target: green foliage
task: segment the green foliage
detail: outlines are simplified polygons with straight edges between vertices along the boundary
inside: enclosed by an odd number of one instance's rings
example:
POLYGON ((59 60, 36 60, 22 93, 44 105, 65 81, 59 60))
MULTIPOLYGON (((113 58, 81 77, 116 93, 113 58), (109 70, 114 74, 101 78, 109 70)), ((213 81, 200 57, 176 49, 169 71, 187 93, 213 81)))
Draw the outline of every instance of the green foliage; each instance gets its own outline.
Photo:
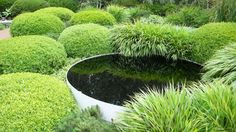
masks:
POLYGON ((134 25, 132 25, 122 26, 114 28, 111 32, 111 40, 112 46, 113 44, 116 49, 116 51, 127 56, 143 56, 160 55, 175 59, 178 57, 184 57, 188 55, 186 54, 189 54, 191 46, 191 40, 190 36, 189 31, 183 28, 177 28, 173 26, 169 25, 164 25, 142 24, 138 23, 134 25))
POLYGON ((223 49, 220 50, 216 52, 211 59, 207 61, 204 67, 204 70, 207 72, 202 76, 203 80, 207 81, 211 81, 215 78, 221 78, 222 81, 228 84, 235 83, 236 83, 236 70, 235 72, 236 62, 236 43, 232 43, 234 44, 228 45, 223 49))
POLYGON ((75 107, 75 103, 69 91, 64 82, 58 80, 50 76, 33 73, 13 73, 15 74, 0 75, 0 94, 1 98, 0 105, 1 110, 0 113, 1 118, 0 123, 0 131, 52 131, 59 121, 68 115, 75 107))
POLYGON ((89 10, 81 11, 78 13, 77 13, 73 16, 72 17, 70 21, 71 25, 81 24, 88 23, 93 23, 103 25, 112 25, 116 23, 116 19, 109 13, 101 10, 96 9, 98 10, 89 10))
POLYGON ((164 24, 165 23, 165 19, 163 17, 156 15, 151 15, 147 18, 145 17, 141 17, 140 20, 141 23, 150 24, 164 24))
POLYGON ((136 94, 136 95, 132 101, 126 103, 127 110, 120 115, 121 120, 117 123, 121 131, 148 131, 152 132, 163 131, 216 131, 234 131, 236 128, 236 92, 229 86, 217 81, 209 84, 197 84, 189 87, 183 86, 181 91, 175 89, 173 85, 166 89, 165 92, 159 93, 155 91, 150 91, 147 93, 136 94))
POLYGON ((22 14, 14 18, 10 28, 11 35, 13 36, 32 35, 44 35, 59 34, 63 31, 64 27, 64 23, 57 17, 52 15, 48 15, 37 13, 24 13, 26 14, 22 14))
POLYGON ((160 4, 142 4, 141 6, 142 8, 150 11, 157 15, 164 16, 165 16, 171 13, 178 11, 178 7, 179 8, 177 5, 173 4, 162 4, 164 5, 160 4))
POLYGON ((115 5, 112 5, 108 6, 106 10, 108 10, 106 11, 113 15, 118 23, 124 22, 128 20, 129 18, 128 19, 129 16, 127 12, 124 7, 119 6, 115 5))
POLYGON ((3 73, 24 72, 33 72, 50 74, 62 67, 65 63, 66 59, 66 55, 64 47, 61 44, 50 38, 41 36, 20 36, 22 37, 17 37, 6 40, 4 40, 0 41, 0 74, 3 73))
POLYGON ((77 11, 78 7, 78 1, 76 0, 45 0, 48 1, 50 4, 50 6, 55 7, 64 7, 72 10, 73 11, 77 11))
POLYGON ((213 10, 214 10, 215 14, 214 18, 212 18, 216 21, 232 22, 236 22, 236 4, 235 0, 216 0, 216 4, 213 10))
POLYGON ((128 12, 129 18, 133 23, 137 20, 138 20, 142 17, 148 17, 153 13, 149 11, 141 8, 139 7, 132 7, 134 8, 129 8, 125 10, 128 12))
POLYGON ((110 53, 111 51, 111 47, 109 44, 109 30, 105 27, 101 26, 97 24, 80 24, 82 25, 78 25, 72 26, 64 30, 61 34, 59 38, 59 42, 61 42, 65 47, 67 53, 69 57, 86 57, 99 54, 106 53, 110 53))
POLYGON ((178 25, 181 25, 193 27, 199 27, 209 22, 209 16, 210 18, 209 11, 205 10, 200 9, 202 8, 196 7, 183 7, 179 12, 168 15, 166 21, 167 19, 167 22, 178 25))
POLYGON ((13 5, 12 5, 10 9, 12 17, 13 16, 17 16, 19 14, 26 12, 32 12, 42 8, 48 7, 50 6, 48 2, 44 0, 16 0, 13 5))
POLYGON ((55 131, 58 132, 72 131, 81 132, 116 132, 115 126, 111 124, 102 120, 101 118, 101 114, 98 108, 99 107, 91 107, 93 108, 86 109, 81 112, 78 110, 77 110, 73 112, 67 117, 61 121, 61 122, 58 126, 55 131))
POLYGON ((0 24, 0 30, 5 29, 5 26, 2 24, 0 24))
POLYGON ((195 42, 194 46, 193 44, 191 59, 200 63, 203 63, 210 59, 215 52, 231 42, 232 42, 236 41, 236 23, 210 23, 201 27, 194 31, 193 32, 193 39, 195 42))
POLYGON ((16 0, 0 0, 0 12, 5 11, 5 9, 7 9, 11 7, 16 0))
POLYGON ((46 15, 48 14, 57 16, 58 17, 63 21, 69 21, 74 14, 74 12, 69 9, 61 7, 51 7, 42 9, 36 11, 36 13, 44 13, 46 15))
POLYGON ((139 2, 139 0, 112 0, 112 3, 115 4, 128 7, 137 5, 139 2))

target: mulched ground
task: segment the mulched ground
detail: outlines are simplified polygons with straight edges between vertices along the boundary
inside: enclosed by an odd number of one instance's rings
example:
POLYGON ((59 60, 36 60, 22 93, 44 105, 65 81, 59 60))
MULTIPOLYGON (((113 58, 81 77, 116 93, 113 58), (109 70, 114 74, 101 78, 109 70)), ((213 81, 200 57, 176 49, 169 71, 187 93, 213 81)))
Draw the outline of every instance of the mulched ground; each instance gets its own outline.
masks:
POLYGON ((4 30, 0 30, 0 41, 2 39, 6 39, 11 37, 9 30, 10 29, 6 29, 4 30))

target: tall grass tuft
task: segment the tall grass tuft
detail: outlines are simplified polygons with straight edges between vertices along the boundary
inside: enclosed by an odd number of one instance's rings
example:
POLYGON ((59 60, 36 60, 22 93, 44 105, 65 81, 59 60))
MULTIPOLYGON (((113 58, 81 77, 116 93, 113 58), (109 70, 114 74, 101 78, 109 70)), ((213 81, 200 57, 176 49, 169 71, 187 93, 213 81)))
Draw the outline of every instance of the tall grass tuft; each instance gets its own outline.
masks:
POLYGON ((223 49, 218 51, 210 60, 205 63, 204 70, 206 71, 203 76, 202 79, 205 81, 211 81, 215 78, 221 78, 223 81, 224 82, 229 84, 234 83, 236 82, 236 47, 236 43, 234 43, 227 46, 223 49))
POLYGON ((232 131, 236 130, 236 93, 230 85, 223 84, 221 81, 215 81, 209 84, 197 83, 189 87, 183 86, 181 91, 174 89, 173 84, 163 93, 159 93, 155 91, 150 91, 146 93, 141 93, 136 95, 132 101, 126 103, 127 110, 120 115, 120 119, 117 124, 118 128, 122 131, 138 132, 143 131, 155 132, 158 131, 165 131, 169 132, 176 131, 176 132, 181 131, 232 131))

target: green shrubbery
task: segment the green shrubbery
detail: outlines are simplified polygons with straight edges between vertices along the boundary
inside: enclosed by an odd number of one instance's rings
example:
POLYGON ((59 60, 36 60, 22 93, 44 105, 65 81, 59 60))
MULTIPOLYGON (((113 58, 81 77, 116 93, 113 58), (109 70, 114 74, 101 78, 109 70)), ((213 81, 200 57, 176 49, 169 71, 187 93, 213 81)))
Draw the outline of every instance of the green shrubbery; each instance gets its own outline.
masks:
POLYGON ((61 122, 56 129, 57 132, 73 131, 82 132, 116 132, 116 131, 115 127, 111 124, 102 120, 101 118, 101 114, 98 108, 99 107, 91 107, 93 108, 86 109, 81 112, 81 111, 76 110, 67 117, 61 121, 61 122))
POLYGON ((70 22, 72 25, 88 23, 93 23, 103 25, 112 25, 116 23, 116 21, 114 17, 110 13, 100 10, 84 10, 86 11, 81 11, 78 13, 77 13, 73 16, 72 17, 70 21, 70 22))
POLYGON ((2 24, 0 24, 0 30, 4 29, 6 27, 2 24))
POLYGON ((153 13, 147 10, 143 9, 139 7, 132 7, 134 8, 130 8, 126 9, 127 12, 129 16, 129 18, 133 23, 138 20, 142 17, 148 17, 153 14, 153 13))
POLYGON ((172 23, 177 25, 181 25, 195 27, 199 27, 209 22, 209 16, 210 18, 209 11, 205 10, 200 9, 202 8, 196 7, 184 7, 186 8, 182 8, 179 12, 175 13, 172 14, 167 16, 167 22, 172 23))
POLYGON ((215 8, 214 6, 213 10, 215 13, 214 18, 212 18, 216 21, 233 22, 236 22, 236 4, 235 0, 215 0, 215 8))
POLYGON ((125 132, 128 131, 149 131, 153 132, 160 131, 234 131, 236 128, 236 93, 231 87, 220 82, 214 82, 209 84, 198 84, 190 87, 190 90, 184 86, 181 91, 177 91, 172 86, 168 89, 166 89, 165 93, 160 93, 153 91, 147 93, 137 94, 134 99, 130 102, 126 103, 127 110, 120 115, 121 119, 118 123, 120 130, 125 132))
POLYGON ((36 13, 44 13, 45 15, 49 14, 50 15, 54 15, 58 17, 63 21, 69 21, 74 14, 74 12, 69 9, 61 7, 51 7, 47 8, 41 9, 35 12, 36 13))
POLYGON ((128 13, 124 7, 122 7, 115 5, 111 5, 107 7, 107 12, 108 12, 113 15, 118 23, 120 23, 128 20, 129 18, 127 17, 129 17, 128 13))
POLYGON ((179 10, 178 8, 180 7, 176 6, 178 5, 172 4, 168 3, 170 4, 145 4, 141 5, 142 8, 146 10, 148 10, 152 12, 157 15, 164 16, 165 16, 171 13, 175 12, 179 10))
POLYGON ((64 30, 61 34, 59 38, 59 42, 60 42, 64 45, 67 52, 68 56, 73 57, 86 57, 99 54, 106 53, 110 53, 111 51, 111 47, 109 44, 109 30, 105 27, 95 24, 83 24, 79 25, 76 25, 68 28, 64 30))
POLYGON ((58 80, 52 77, 44 75, 33 73, 13 73, 15 74, 0 75, 0 94, 1 98, 0 105, 1 110, 0 113, 1 118, 0 123, 0 131, 52 131, 59 121, 69 114, 75 107, 75 103, 69 91, 64 82, 58 80))
POLYGON ((11 7, 12 5, 16 0, 0 0, 0 12, 5 11, 5 9, 7 9, 11 7))
POLYGON ((117 4, 123 6, 128 6, 126 7, 134 6, 140 2, 137 0, 112 0, 113 5, 114 4, 117 4))
POLYGON ((50 38, 41 36, 20 36, 22 37, 17 37, 6 40, 4 40, 0 41, 0 74, 3 73, 24 72, 33 72, 50 74, 62 67, 65 63, 66 59, 66 53, 63 46, 61 44, 50 38))
POLYGON ((206 72, 203 76, 203 80, 207 81, 211 81, 215 78, 221 78, 222 81, 229 84, 234 83, 236 82, 236 70, 235 72, 236 62, 236 43, 233 43, 218 51, 216 53, 211 59, 207 61, 205 67, 204 65, 204 69, 206 72))
POLYGON ((151 15, 148 17, 141 17, 140 20, 141 23, 150 24, 164 24, 166 20, 162 17, 157 15, 151 15))
POLYGON ((186 54, 189 54, 191 46, 191 40, 189 32, 185 29, 180 27, 180 28, 174 27, 176 26, 166 25, 158 25, 146 24, 142 24, 136 23, 138 24, 132 25, 122 26, 114 28, 111 32, 111 41, 114 46, 116 49, 116 51, 127 56, 142 56, 161 55, 175 59, 178 57, 184 57, 188 55, 186 54))
POLYGON ((199 28, 193 32, 193 39, 195 42, 192 49, 192 54, 191 59, 198 62, 202 63, 210 59, 215 52, 216 51, 219 49, 220 49, 231 42, 236 41, 236 23, 209 23, 199 28))
POLYGON ((47 35, 49 36, 53 34, 58 34, 62 32, 64 28, 64 23, 57 17, 52 15, 48 15, 37 13, 24 13, 26 14, 22 14, 14 18, 10 28, 10 31, 12 36, 31 35, 47 35))
POLYGON ((76 0, 45 0, 48 1, 50 4, 50 6, 55 7, 64 7, 70 9, 74 11, 77 11, 78 7, 78 1, 76 0))
POLYGON ((13 16, 17 16, 19 14, 26 12, 32 12, 42 8, 49 7, 49 3, 44 0, 16 0, 13 5, 12 5, 10 9, 12 17, 13 16))

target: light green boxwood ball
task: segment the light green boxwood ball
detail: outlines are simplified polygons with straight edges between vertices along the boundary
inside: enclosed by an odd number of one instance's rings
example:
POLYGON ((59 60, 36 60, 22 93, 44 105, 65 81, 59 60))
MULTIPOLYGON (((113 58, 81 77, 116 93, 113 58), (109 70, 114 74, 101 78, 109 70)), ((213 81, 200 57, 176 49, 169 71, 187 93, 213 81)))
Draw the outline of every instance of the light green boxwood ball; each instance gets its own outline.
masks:
POLYGON ((65 26, 63 22, 57 17, 53 15, 44 14, 38 13, 24 13, 14 18, 10 28, 11 35, 14 37, 16 36, 31 35, 47 35, 49 36, 53 34, 60 34, 63 30, 65 26))
POLYGON ((0 74, 3 73, 27 72, 34 72, 41 73, 50 74, 62 67, 65 64, 66 60, 66 53, 64 48, 61 44, 50 38, 42 36, 20 36, 22 37, 17 37, 6 40, 4 40, 0 41, 0 74))
POLYGON ((36 11, 35 13, 45 13, 46 15, 49 14, 54 15, 58 17, 63 21, 67 21, 71 19, 71 18, 74 14, 75 13, 71 10, 66 8, 60 7, 47 7, 49 8, 44 8, 36 11))
POLYGON ((64 30, 61 34, 58 40, 59 40, 59 42, 63 44, 69 57, 85 57, 99 54, 106 53, 110 53, 111 51, 111 47, 109 44, 109 29, 106 28, 97 24, 80 24, 82 25, 78 25, 72 26, 64 30))
POLYGON ((52 131, 57 124, 62 119, 66 116, 75 108, 75 104, 74 100, 65 83, 47 75, 43 75, 35 73, 13 73, 13 74, 0 75, 0 98, 1 96, 0 105, 0 131, 52 131))
POLYGON ((93 23, 103 25, 114 25, 116 23, 116 19, 113 16, 113 15, 105 11, 99 10, 85 10, 83 11, 79 11, 81 12, 77 13, 73 16, 72 17, 70 21, 71 26, 72 25, 88 23, 93 23))
POLYGON ((195 45, 194 43, 192 49, 192 54, 191 56, 192 60, 202 63, 203 63, 210 59, 217 50, 221 49, 226 45, 227 45, 232 42, 235 42, 236 40, 236 23, 227 23, 221 22, 223 23, 210 23, 203 26, 193 31, 193 40, 195 41, 195 45))

